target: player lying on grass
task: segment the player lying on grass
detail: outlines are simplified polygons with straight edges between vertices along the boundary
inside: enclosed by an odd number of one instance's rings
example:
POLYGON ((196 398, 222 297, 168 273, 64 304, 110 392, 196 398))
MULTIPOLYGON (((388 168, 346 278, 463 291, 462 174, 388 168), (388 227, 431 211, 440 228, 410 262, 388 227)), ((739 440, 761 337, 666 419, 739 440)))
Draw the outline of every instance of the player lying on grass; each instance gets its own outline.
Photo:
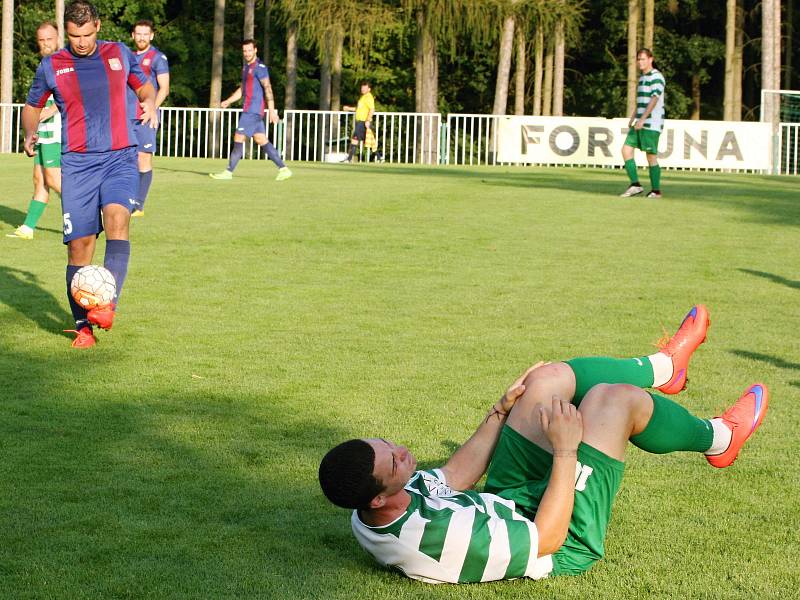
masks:
POLYGON ((709 321, 705 307, 698 305, 691 310, 674 336, 655 354, 632 359, 580 358, 558 363, 538 363, 526 371, 493 407, 471 438, 439 469, 416 471, 416 460, 408 449, 381 438, 349 440, 332 449, 322 460, 318 475, 325 496, 337 506, 354 509, 350 524, 359 543, 381 563, 425 582, 476 582, 523 577, 542 578, 551 575, 577 575, 590 569, 604 554, 604 541, 614 498, 621 482, 627 441, 652 454, 685 451, 702 452, 713 467, 731 466, 742 446, 760 424, 767 409, 768 393, 764 384, 753 384, 723 416, 708 420, 697 418, 669 399, 640 389, 653 386, 665 394, 676 394, 685 387, 687 367, 692 353, 704 341, 709 321), (471 489, 489 467, 483 494, 471 489))

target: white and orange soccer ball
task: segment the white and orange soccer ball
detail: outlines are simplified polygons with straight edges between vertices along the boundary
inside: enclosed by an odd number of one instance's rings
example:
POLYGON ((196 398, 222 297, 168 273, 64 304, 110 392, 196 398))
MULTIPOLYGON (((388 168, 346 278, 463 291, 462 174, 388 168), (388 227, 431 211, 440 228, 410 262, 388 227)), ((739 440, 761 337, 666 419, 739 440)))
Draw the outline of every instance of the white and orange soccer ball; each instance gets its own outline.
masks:
POLYGON ((84 308, 89 309, 108 306, 112 303, 116 292, 116 283, 113 274, 106 268, 96 265, 89 265, 80 268, 72 278, 70 289, 72 295, 76 302, 84 308))

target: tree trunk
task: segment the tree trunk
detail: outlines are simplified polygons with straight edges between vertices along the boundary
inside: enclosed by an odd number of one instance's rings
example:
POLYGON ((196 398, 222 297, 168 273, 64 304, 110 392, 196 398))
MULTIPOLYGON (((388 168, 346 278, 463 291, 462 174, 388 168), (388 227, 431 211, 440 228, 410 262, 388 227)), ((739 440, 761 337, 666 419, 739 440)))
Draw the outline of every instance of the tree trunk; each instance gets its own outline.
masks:
POLYGON ((773 22, 774 29, 773 38, 773 49, 774 71, 773 80, 776 89, 780 89, 782 80, 781 75, 781 49, 782 45, 781 8, 781 0, 773 0, 774 21, 773 22))
POLYGON ((743 56, 744 34, 744 15, 743 0, 736 0, 737 7, 736 12, 736 30, 734 54, 733 91, 731 119, 736 121, 740 121, 742 117, 743 74, 743 56))
POLYGON ((332 34, 332 45, 331 72, 331 85, 330 110, 337 111, 341 109, 341 89, 342 67, 342 61, 344 37, 344 32, 337 28, 332 34))
POLYGON ((55 20, 58 32, 58 48, 64 48, 64 43, 65 32, 64 23, 64 11, 65 7, 64 0, 55 0, 55 20))
POLYGON ((733 121, 735 54, 737 0, 727 0, 726 11, 725 65, 724 84, 723 117, 725 121, 733 121))
POLYGON ((527 61, 526 50, 526 40, 522 28, 517 28, 516 37, 516 47, 515 84, 515 109, 514 111, 516 115, 525 115, 525 85, 527 61))
MULTIPOLYGON (((219 107, 221 99, 221 93, 223 62, 225 11, 225 0, 215 0, 212 51, 212 65, 209 106, 213 108, 219 107)), ((211 126, 211 142, 210 151, 212 157, 217 157, 219 149, 218 140, 220 133, 219 113, 213 111, 211 126)))
POLYGON ((244 16, 243 35, 243 39, 254 39, 255 9, 255 0, 244 0, 244 16))
POLYGON ((628 0, 627 59, 627 102, 626 104, 627 112, 626 116, 630 116, 636 107, 637 98, 636 93, 637 93, 638 71, 636 61, 636 55, 638 47, 638 37, 639 17, 640 11, 639 0, 628 0))
POLYGON ((553 86, 552 115, 557 116, 563 116, 563 110, 564 74, 565 50, 564 23, 563 18, 557 22, 555 30, 554 51, 553 86))
MULTIPOLYGON (((774 35, 775 30, 774 23, 774 8, 775 0, 762 0, 762 45, 761 86, 762 90, 767 89, 776 89, 774 78, 775 72, 774 50, 775 48, 774 35)), ((764 106, 762 108, 765 122, 772 122, 774 118, 773 111, 774 104, 772 95, 768 94, 763 97, 764 106)))
POLYGON ((654 46, 654 10, 655 0, 644 0, 644 25, 643 46, 653 50, 654 46))
POLYGON ((553 77, 554 55, 554 47, 551 39, 546 42, 546 50, 544 62, 544 79, 542 105, 542 116, 551 116, 553 92, 553 77))
POLYGON ((534 59, 534 88, 533 111, 533 115, 538 116, 542 114, 542 100, 544 49, 544 37, 541 25, 539 25, 536 30, 535 36, 534 59))
POLYGON ((693 73, 691 78, 692 98, 692 104, 693 108, 690 119, 695 120, 700 120, 701 96, 701 91, 700 78, 697 73, 693 73))
POLYGON ((322 44, 320 71, 320 77, 319 98, 318 109, 324 111, 330 110, 331 76, 331 32, 325 32, 322 44))
MULTIPOLYGON (((0 58, 0 102, 5 103, 13 103, 13 41, 14 19, 14 0, 3 0, 2 15, 2 42, 1 46, 2 58, 0 58)), ((3 129, 3 135, 7 131, 3 129)))
POLYGON ((285 110, 291 110, 295 109, 296 103, 297 62, 297 23, 291 22, 287 28, 286 42, 287 46, 286 59, 286 72, 287 80, 285 92, 285 110))
POLYGON ((499 115, 504 115, 506 112, 508 97, 509 80, 514 38, 515 20, 513 14, 505 17, 501 32, 497 70, 495 95, 492 114, 499 115))
POLYGON ((422 32, 422 79, 423 89, 421 107, 421 112, 427 112, 434 113, 438 111, 438 56, 436 42, 433 32, 431 31, 428 23, 426 22, 422 32))
POLYGON ((264 0, 263 34, 263 40, 261 50, 261 54, 265 64, 269 65, 270 61, 270 44, 271 22, 271 17, 270 0, 264 0))
POLYGON ((788 90, 792 89, 793 77, 792 69, 794 65, 792 59, 792 52, 794 52, 794 0, 787 0, 786 5, 786 59, 784 63, 786 66, 783 88, 788 90))
MULTIPOLYGON (((435 36, 431 30, 430 24, 422 11, 418 11, 417 16, 418 33, 417 48, 417 61, 419 70, 417 74, 417 82, 420 87, 417 91, 418 103, 418 112, 429 113, 438 113, 438 56, 435 36)), ((421 143, 419 154, 419 160, 424 164, 435 164, 438 160, 438 120, 432 117, 423 117, 419 123, 418 138, 421 143)))
POLYGON ((417 29, 416 42, 414 63, 415 71, 415 112, 422 112, 422 104, 424 81, 424 76, 423 38, 422 29, 424 26, 424 16, 421 9, 416 12, 417 29))

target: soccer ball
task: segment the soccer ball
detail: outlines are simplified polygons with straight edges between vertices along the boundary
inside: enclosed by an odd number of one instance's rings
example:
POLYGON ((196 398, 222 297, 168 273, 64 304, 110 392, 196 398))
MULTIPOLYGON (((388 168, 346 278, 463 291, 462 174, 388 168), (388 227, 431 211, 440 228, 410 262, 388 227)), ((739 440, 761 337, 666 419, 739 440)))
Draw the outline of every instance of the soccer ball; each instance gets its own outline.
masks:
POLYGON ((113 274, 103 266, 89 265, 80 268, 71 279, 70 291, 75 301, 84 308, 89 309, 108 306, 112 303, 116 292, 116 283, 113 274))

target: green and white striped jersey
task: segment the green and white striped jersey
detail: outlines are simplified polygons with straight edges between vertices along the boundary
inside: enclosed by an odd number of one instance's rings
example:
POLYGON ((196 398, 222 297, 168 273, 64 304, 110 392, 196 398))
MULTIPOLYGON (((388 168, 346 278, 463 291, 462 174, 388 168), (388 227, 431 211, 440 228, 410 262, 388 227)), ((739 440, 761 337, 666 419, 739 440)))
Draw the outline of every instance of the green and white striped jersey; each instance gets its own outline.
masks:
POLYGON ((404 489, 411 495, 411 502, 403 515, 388 525, 373 527, 364 524, 355 510, 350 520, 357 541, 381 564, 398 569, 409 577, 430 583, 464 583, 528 577, 535 579, 546 577, 552 570, 554 564, 550 555, 538 558, 538 533, 534 523, 516 511, 514 502, 492 494, 454 490, 449 487, 440 469, 429 471, 417 471, 404 489))
POLYGON ((658 96, 658 100, 653 110, 645 121, 643 128, 659 132, 663 131, 665 110, 664 106, 665 80, 661 72, 654 68, 647 73, 642 75, 638 80, 637 93, 637 110, 636 114, 637 118, 643 114, 653 96, 658 96))
MULTIPOLYGON (((37 131, 38 137, 38 144, 48 144, 61 143, 61 115, 57 110, 53 116, 39 123, 37 131)), ((48 108, 56 104, 51 96, 47 101, 44 108, 48 108)))

